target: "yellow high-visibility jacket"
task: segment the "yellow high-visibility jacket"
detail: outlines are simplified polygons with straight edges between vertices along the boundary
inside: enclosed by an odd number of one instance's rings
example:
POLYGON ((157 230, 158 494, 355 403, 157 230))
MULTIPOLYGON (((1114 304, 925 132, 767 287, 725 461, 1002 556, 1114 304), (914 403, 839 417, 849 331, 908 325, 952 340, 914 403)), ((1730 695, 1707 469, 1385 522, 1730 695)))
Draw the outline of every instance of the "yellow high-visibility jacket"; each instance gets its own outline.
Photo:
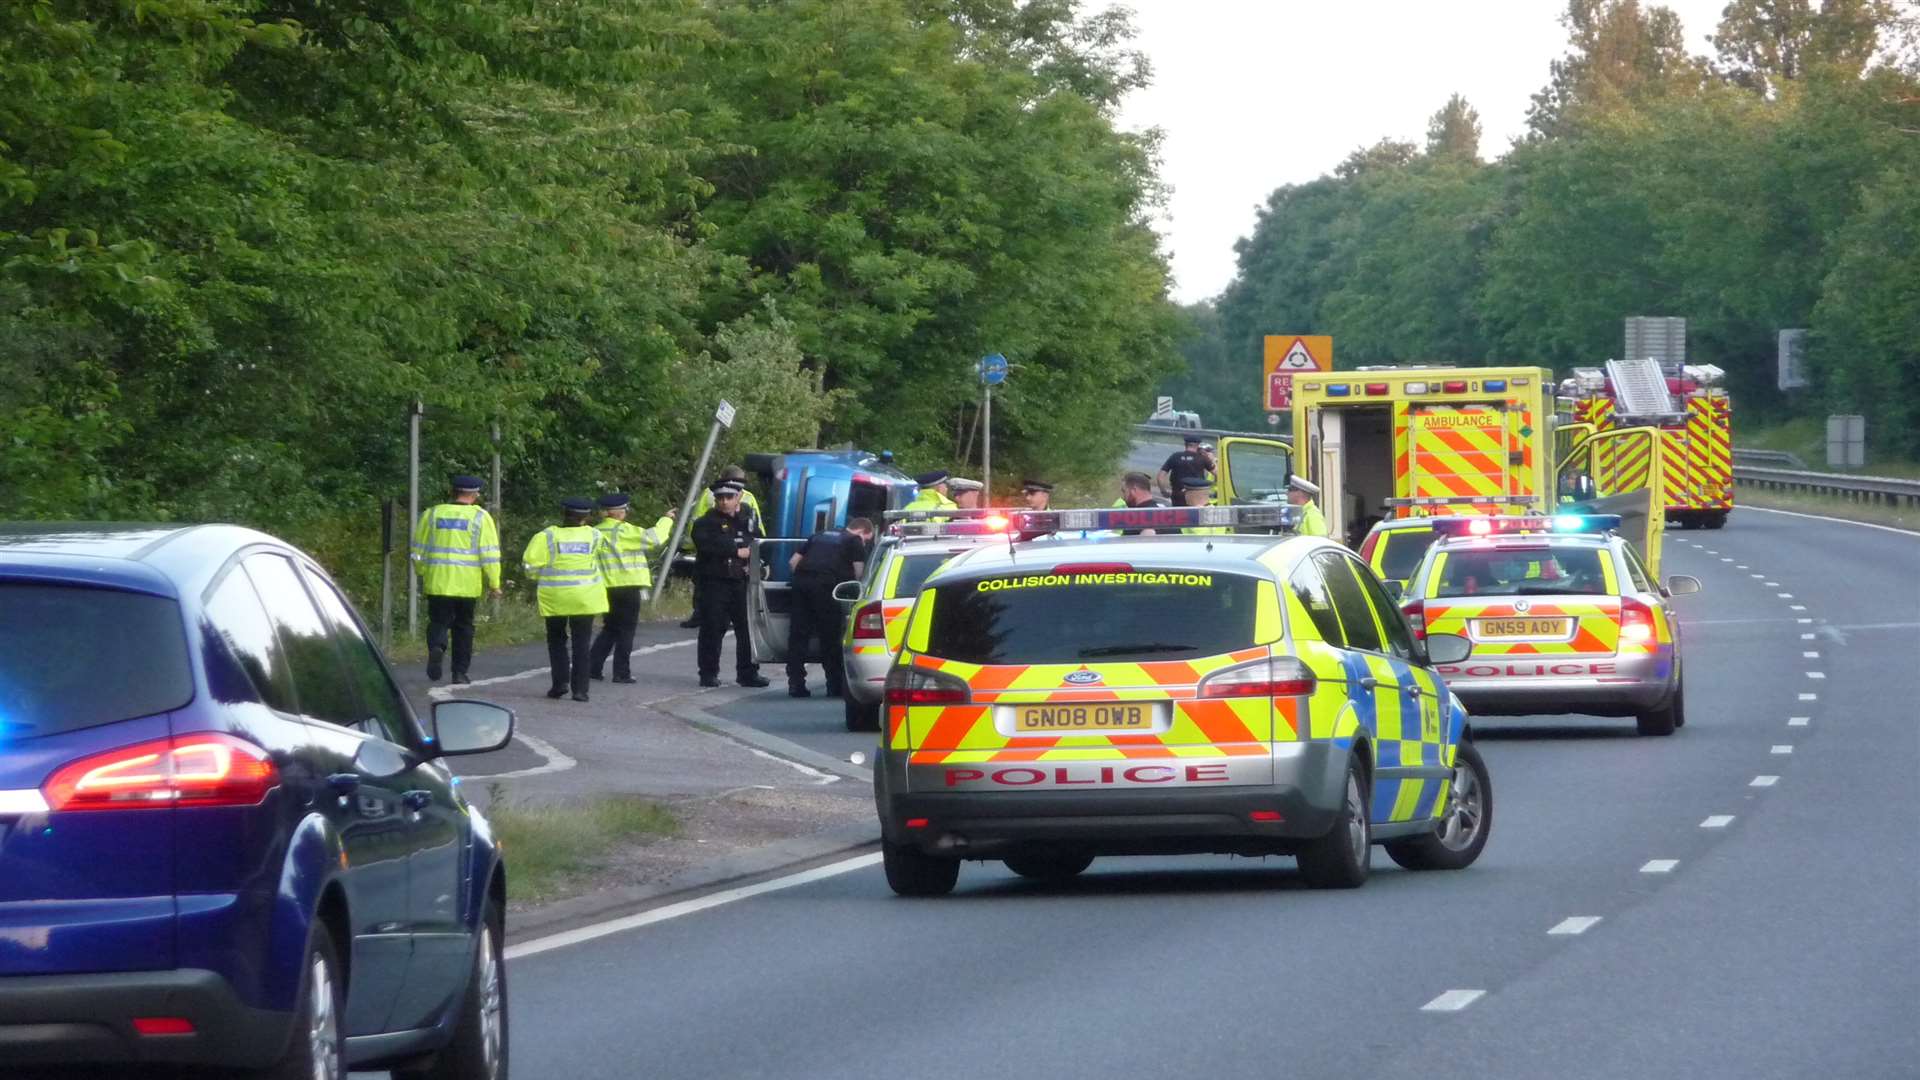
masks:
POLYGON ((650 528, 642 528, 628 521, 608 518, 596 525, 605 542, 600 558, 602 574, 607 588, 651 586, 651 574, 649 559, 651 554, 664 546, 671 532, 672 517, 664 515, 650 528))
POLYGON ((501 587, 499 539, 495 522, 485 510, 476 504, 446 503, 427 508, 417 522, 410 541, 410 556, 420 576, 423 592, 428 595, 478 599, 486 590, 501 587))
POLYGON ((543 617, 601 614, 609 609, 604 578, 601 571, 601 553, 606 541, 600 532, 590 525, 551 526, 533 535, 522 555, 525 572, 536 582, 539 611, 543 617))

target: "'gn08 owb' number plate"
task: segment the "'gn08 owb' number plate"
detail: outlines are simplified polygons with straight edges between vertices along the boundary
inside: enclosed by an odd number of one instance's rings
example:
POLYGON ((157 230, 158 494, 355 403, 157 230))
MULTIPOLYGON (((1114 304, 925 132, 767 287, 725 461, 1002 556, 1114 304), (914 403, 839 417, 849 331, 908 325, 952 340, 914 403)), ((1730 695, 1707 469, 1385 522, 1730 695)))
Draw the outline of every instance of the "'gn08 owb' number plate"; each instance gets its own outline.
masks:
POLYGON ((1151 704, 1102 702, 1098 703, 1071 703, 1014 705, 1014 731, 1021 733, 1060 733, 1126 731, 1146 731, 1154 728, 1155 710, 1151 704))
POLYGON ((1572 621, 1568 618, 1484 618, 1476 620, 1476 630, 1481 639, 1501 638, 1565 637, 1570 631, 1572 621))

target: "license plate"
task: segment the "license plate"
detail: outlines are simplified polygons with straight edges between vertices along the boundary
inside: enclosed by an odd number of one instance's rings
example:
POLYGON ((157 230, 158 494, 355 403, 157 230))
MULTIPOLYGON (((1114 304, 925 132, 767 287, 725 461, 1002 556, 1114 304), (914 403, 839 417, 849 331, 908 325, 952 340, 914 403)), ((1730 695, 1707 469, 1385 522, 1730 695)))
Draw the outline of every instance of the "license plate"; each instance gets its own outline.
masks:
POLYGON ((1567 637, 1571 627, 1571 618, 1485 618, 1476 620, 1476 630, 1481 639, 1501 638, 1567 637))
POLYGON ((1054 734, 1084 732, 1139 731, 1151 730, 1154 725, 1154 707, 1149 704, 1103 703, 1059 703, 1015 706, 1014 727, 1015 732, 1054 734))

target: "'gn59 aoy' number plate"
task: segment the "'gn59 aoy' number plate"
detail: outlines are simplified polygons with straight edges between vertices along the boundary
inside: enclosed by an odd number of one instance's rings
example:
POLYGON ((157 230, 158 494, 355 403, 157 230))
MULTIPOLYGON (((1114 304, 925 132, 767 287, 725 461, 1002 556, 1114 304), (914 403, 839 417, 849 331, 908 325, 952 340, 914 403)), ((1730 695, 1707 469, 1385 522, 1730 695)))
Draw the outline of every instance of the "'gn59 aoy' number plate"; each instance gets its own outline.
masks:
POLYGON ((1564 638, 1571 632, 1571 619, 1566 617, 1544 617, 1540 618, 1482 618, 1475 620, 1475 628, 1479 639, 1528 638, 1564 638))
POLYGON ((1149 731, 1155 729, 1156 707, 1149 703, 1085 702, 1081 703, 1057 703, 1023 704, 1013 706, 1013 731, 1023 734, 1064 734, 1082 732, 1112 732, 1149 731))

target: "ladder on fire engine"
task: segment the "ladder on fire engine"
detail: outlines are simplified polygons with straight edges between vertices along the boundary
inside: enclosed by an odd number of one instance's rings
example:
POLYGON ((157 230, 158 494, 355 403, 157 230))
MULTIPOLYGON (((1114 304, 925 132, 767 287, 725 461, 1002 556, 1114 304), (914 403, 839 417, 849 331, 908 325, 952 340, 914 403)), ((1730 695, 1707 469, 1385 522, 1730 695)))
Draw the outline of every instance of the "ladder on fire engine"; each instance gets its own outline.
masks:
POLYGON ((1615 414, 1625 419, 1654 420, 1685 415, 1685 409, 1670 393, 1665 375, 1659 362, 1651 357, 1634 360, 1609 360, 1606 365, 1607 374, 1612 383, 1615 402, 1615 414))

